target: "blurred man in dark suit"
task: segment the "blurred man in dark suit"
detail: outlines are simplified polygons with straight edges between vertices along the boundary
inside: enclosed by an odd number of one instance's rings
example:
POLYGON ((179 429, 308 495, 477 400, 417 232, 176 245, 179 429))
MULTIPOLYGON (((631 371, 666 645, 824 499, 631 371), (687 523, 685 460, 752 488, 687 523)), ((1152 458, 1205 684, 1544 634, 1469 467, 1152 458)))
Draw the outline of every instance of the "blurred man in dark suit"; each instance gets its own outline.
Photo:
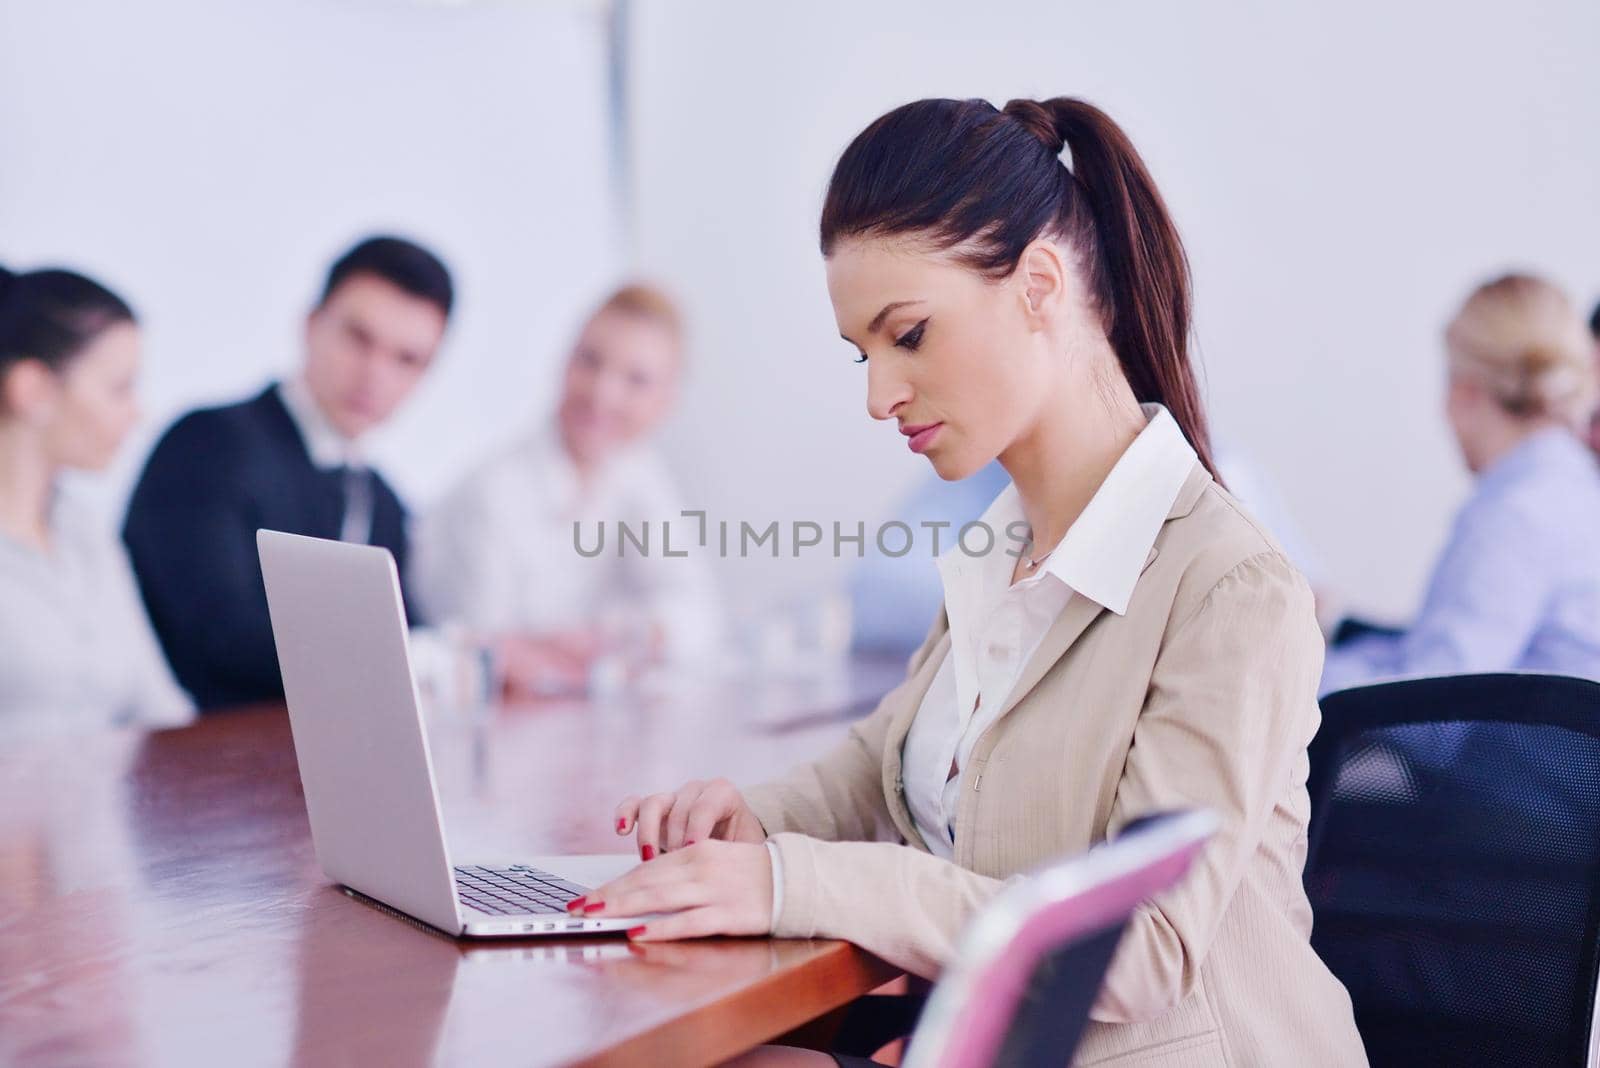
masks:
POLYGON ((297 372, 240 404, 189 412, 168 429, 152 453, 131 498, 123 532, 149 613, 175 674, 203 710, 281 697, 282 689, 255 543, 258 527, 380 545, 394 553, 404 574, 406 544, 404 507, 390 486, 363 459, 363 437, 393 414, 429 368, 442 339, 454 296, 449 271, 432 252, 398 237, 373 237, 360 242, 334 264, 305 326, 303 359, 297 372))

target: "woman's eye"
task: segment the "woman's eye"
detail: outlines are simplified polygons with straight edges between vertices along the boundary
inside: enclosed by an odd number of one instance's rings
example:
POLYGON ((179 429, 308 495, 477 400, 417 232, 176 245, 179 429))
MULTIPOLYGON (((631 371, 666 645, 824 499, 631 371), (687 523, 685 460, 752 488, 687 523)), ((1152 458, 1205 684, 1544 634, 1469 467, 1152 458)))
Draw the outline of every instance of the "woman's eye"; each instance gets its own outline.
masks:
POLYGON ((924 319, 909 330, 895 341, 896 346, 915 352, 922 340, 928 320, 924 319))

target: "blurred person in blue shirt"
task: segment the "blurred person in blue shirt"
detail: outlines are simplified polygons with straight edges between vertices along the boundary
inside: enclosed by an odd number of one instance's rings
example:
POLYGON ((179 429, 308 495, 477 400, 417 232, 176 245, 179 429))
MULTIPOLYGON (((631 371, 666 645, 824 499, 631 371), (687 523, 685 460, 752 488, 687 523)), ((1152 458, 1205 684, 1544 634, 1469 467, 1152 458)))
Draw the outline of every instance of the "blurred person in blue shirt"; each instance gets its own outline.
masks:
POLYGON ((1465 462, 1476 478, 1473 493, 1457 517, 1447 545, 1434 570, 1418 618, 1404 632, 1359 636, 1328 651, 1322 693, 1392 678, 1517 670, 1600 678, 1600 468, 1585 439, 1598 395, 1594 347, 1575 308, 1555 285, 1536 277, 1512 274, 1483 285, 1472 294, 1446 330, 1449 382, 1446 411, 1465 462))
MULTIPOLYGON (((1597 365, 1597 373, 1600 373, 1600 303, 1597 303, 1592 311, 1589 323, 1590 333, 1595 342, 1595 358, 1597 365)), ((1600 408, 1597 409, 1590 419, 1588 430, 1588 439, 1591 449, 1600 457, 1600 408)))

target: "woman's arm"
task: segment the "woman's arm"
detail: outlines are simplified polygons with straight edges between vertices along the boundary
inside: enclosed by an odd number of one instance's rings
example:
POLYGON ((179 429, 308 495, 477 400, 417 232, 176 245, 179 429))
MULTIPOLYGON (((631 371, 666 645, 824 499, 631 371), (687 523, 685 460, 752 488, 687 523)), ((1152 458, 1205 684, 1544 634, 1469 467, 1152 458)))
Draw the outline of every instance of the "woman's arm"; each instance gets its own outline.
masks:
POLYGON ((890 819, 882 779, 884 745, 893 715, 901 709, 907 688, 947 630, 942 610, 920 648, 910 657, 906 679, 880 701, 874 712, 853 726, 842 743, 816 761, 799 766, 780 779, 744 790, 744 797, 768 835, 791 831, 827 841, 876 841, 898 837, 890 819))
POLYGON ((784 833, 770 840, 782 861, 774 866, 774 877, 781 878, 780 909, 771 932, 777 937, 836 938, 853 942, 894 965, 924 978, 935 978, 951 956, 970 919, 1005 885, 1005 880, 986 877, 909 846, 887 842, 823 841, 802 835, 784 833))
POLYGON ((1249 557, 1223 576, 1193 613, 1173 625, 1164 640, 1114 801, 1107 837, 1141 816, 1178 809, 1207 808, 1217 815, 1220 827, 1182 883, 1136 910, 1111 965, 1091 1018, 1107 1022, 1135 1022, 1159 1016, 1189 993, 1237 889, 1277 809, 1305 775, 1305 751, 1321 720, 1315 696, 1323 646, 1309 587, 1283 556, 1274 553, 1249 557))

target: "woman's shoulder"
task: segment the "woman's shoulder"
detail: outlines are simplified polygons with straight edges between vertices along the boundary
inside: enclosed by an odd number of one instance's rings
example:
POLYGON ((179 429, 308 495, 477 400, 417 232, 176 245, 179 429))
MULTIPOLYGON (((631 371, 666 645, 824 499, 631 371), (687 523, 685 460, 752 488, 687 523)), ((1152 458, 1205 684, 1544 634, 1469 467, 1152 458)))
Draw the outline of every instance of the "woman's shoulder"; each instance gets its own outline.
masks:
MULTIPOLYGON (((1168 572, 1176 576, 1175 601, 1197 604, 1226 585, 1239 593, 1275 591, 1295 599, 1303 598, 1311 604, 1310 586, 1271 533, 1231 493, 1211 479, 1206 479, 1187 507, 1180 507, 1167 524, 1156 544, 1168 572)), ((1175 605, 1175 615, 1181 615, 1181 606, 1175 605)))

